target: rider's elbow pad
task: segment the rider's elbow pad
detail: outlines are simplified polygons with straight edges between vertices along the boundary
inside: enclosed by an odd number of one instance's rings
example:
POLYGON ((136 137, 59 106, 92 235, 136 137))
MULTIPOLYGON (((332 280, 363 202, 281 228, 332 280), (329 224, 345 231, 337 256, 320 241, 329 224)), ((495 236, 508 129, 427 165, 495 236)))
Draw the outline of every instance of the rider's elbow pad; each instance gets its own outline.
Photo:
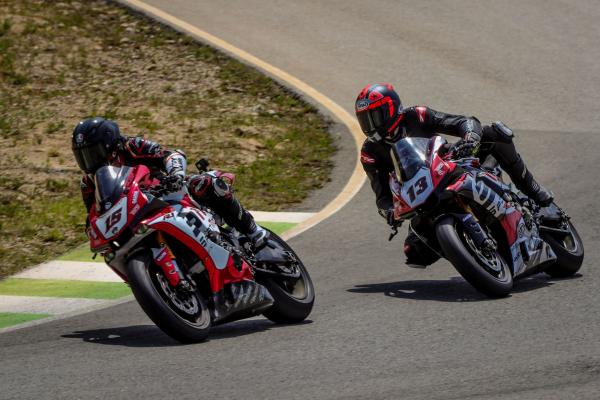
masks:
POLYGON ((187 163, 185 155, 182 151, 178 150, 174 150, 172 154, 169 155, 165 161, 165 167, 167 174, 172 175, 178 175, 185 176, 186 173, 187 163))

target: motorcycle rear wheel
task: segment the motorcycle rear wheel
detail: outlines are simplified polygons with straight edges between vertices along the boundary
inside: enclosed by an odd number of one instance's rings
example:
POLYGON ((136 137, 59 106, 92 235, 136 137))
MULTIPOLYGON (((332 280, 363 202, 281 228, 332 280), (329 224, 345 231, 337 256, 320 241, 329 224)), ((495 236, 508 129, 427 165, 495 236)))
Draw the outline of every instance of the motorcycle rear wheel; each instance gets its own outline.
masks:
POLYGON ((437 224, 435 229, 438 240, 446 259, 448 259, 465 280, 471 284, 477 290, 488 297, 495 298, 504 297, 509 294, 513 286, 513 277, 509 266, 498 252, 488 258, 478 252, 475 245, 468 242, 467 236, 453 217, 449 216, 444 218, 437 224))
POLYGON ((570 222, 565 222, 571 234, 562 238, 556 237, 550 233, 542 231, 541 235, 542 239, 548 243, 557 256, 556 262, 546 269, 544 272, 554 278, 563 278, 571 276, 578 272, 583 262, 584 256, 584 250, 582 241, 575 228, 570 222))
POLYGON ((257 278, 257 282, 265 286, 273 297, 274 301, 273 305, 263 313, 265 317, 274 322, 283 324, 298 323, 306 319, 312 310, 315 298, 314 286, 308 272, 300 259, 289 245, 281 238, 270 230, 271 239, 293 254, 297 261, 296 267, 301 274, 297 281, 293 282, 270 277, 265 277, 257 278))
POLYGON ((127 273, 134 296, 146 314, 162 331, 179 342, 186 343, 200 342, 206 339, 210 331, 212 321, 209 310, 205 302, 197 292, 179 292, 170 286, 162 270, 152 262, 149 254, 139 253, 129 260, 127 273))

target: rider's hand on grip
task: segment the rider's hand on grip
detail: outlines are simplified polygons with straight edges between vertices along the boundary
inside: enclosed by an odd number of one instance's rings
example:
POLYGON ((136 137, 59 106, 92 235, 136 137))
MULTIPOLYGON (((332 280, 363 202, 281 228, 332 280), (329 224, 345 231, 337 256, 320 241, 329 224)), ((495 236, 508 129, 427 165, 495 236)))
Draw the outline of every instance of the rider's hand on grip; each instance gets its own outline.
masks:
POLYGON ((393 208, 386 210, 386 219, 388 224, 392 227, 398 227, 402 225, 403 221, 401 220, 396 219, 394 215, 394 210, 393 208))
POLYGON ((184 181, 184 176, 177 174, 172 174, 174 175, 169 175, 164 178, 162 182, 162 183, 165 188, 167 192, 176 192, 182 189, 183 186, 185 182, 184 181))
POLYGON ((478 145, 478 141, 460 139, 452 146, 451 151, 453 158, 463 158, 473 156, 474 152, 478 145))

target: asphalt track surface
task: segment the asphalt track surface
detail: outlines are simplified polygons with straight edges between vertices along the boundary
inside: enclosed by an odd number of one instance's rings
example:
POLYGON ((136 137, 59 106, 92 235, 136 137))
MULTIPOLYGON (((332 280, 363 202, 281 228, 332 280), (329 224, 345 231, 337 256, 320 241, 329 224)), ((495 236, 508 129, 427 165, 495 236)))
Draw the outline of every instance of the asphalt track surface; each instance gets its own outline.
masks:
POLYGON ((367 186, 342 210, 323 223, 290 241, 310 269, 317 291, 317 302, 308 322, 295 326, 276 326, 265 320, 241 321, 216 328, 209 342, 181 347, 160 332, 133 303, 0 335, 0 398, 190 398, 322 398, 326 399, 381 398, 440 399, 600 399, 600 315, 597 298, 600 290, 599 251, 598 152, 600 148, 600 25, 600 7, 596 1, 459 1, 437 2, 423 1, 264 1, 152 0, 148 2, 227 41, 300 78, 351 111, 354 97, 363 85, 372 81, 394 81, 407 104, 427 104, 436 109, 477 115, 484 122, 500 118, 518 131, 518 147, 541 182, 551 187, 572 216, 586 245, 586 260, 579 277, 556 281, 541 275, 519 282, 510 298, 489 301, 472 290, 445 261, 420 271, 404 267, 400 237, 388 244, 388 230, 376 214, 372 194, 367 186))

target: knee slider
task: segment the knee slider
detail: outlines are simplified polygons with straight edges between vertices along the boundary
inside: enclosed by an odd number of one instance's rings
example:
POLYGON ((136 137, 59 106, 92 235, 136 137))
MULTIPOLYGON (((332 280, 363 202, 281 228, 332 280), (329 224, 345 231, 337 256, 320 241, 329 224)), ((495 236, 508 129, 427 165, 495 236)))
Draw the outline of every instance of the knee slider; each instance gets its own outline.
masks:
POLYGON ((200 198, 206 194, 208 188, 213 185, 213 177, 207 174, 199 174, 201 175, 196 175, 192 177, 188 182, 188 186, 191 193, 196 197, 200 198))
POLYGON ((232 190, 231 186, 226 183, 223 179, 219 178, 213 178, 212 182, 215 194, 219 197, 230 198, 232 195, 232 190))

